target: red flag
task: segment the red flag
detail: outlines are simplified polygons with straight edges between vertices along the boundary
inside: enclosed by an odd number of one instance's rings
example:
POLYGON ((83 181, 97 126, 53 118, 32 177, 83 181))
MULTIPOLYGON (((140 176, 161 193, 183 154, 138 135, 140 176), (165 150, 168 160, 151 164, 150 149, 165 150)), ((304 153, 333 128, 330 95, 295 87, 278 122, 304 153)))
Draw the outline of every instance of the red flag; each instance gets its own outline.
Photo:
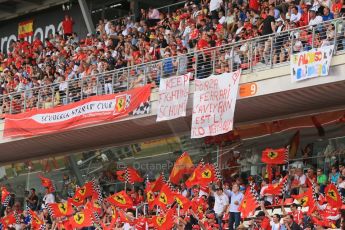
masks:
POLYGON ((135 227, 136 230, 144 230, 146 229, 147 219, 144 217, 142 216, 140 217, 136 219, 135 219, 134 223, 135 227))
POLYGON ((185 183, 187 188, 190 188, 196 185, 198 185, 199 181, 199 176, 197 176, 201 174, 202 167, 204 166, 204 165, 200 163, 199 163, 197 167, 196 167, 191 175, 187 180, 185 183))
POLYGON ((146 201, 147 199, 149 209, 152 209, 154 205, 155 198, 154 194, 152 190, 152 186, 150 182, 147 182, 146 185, 145 192, 144 190, 146 197, 146 201))
POLYGON ((111 204, 117 207, 122 208, 131 208, 133 205, 133 201, 129 195, 124 191, 121 191, 113 195, 108 197, 106 200, 111 204))
POLYGON ((1 219, 2 229, 8 229, 6 228, 10 225, 12 225, 16 223, 16 218, 14 214, 11 214, 6 216, 2 218, 1 219))
POLYGON ((169 188, 168 184, 164 184, 162 188, 160 193, 159 194, 155 199, 154 204, 162 208, 162 209, 166 209, 166 206, 172 204, 174 201, 174 195, 173 191, 169 188))
POLYGON ((328 204, 334 208, 336 208, 340 209, 342 205, 342 200, 341 196, 338 191, 336 186, 334 184, 330 184, 326 186, 325 191, 325 196, 328 204))
POLYGON ((265 189, 263 193, 265 194, 274 195, 282 195, 283 190, 286 185, 288 178, 288 176, 285 176, 282 180, 282 181, 276 184, 269 184, 267 188, 265 189))
POLYGON ((102 209, 102 205, 99 200, 100 199, 92 199, 85 204, 85 208, 93 211, 94 212, 95 212, 99 215, 101 215, 102 209))
POLYGON ((78 212, 69 218, 69 221, 72 228, 80 228, 93 226, 93 224, 92 211, 87 209, 83 209, 85 210, 81 212, 78 212))
POLYGON ((242 218, 247 218, 250 214, 254 212, 255 210, 259 205, 259 204, 254 194, 253 193, 253 187, 249 186, 248 187, 245 192, 242 202, 240 203, 239 210, 241 212, 242 216, 242 218))
POLYGON ((164 184, 165 182, 164 176, 165 175, 161 174, 160 175, 152 185, 152 191, 155 192, 160 191, 160 190, 164 184))
POLYGON ((201 170, 197 171, 199 173, 196 175, 198 179, 198 184, 203 187, 207 187, 210 183, 215 182, 217 181, 216 172, 214 166, 215 165, 207 164, 203 166, 201 170))
POLYGON ((175 211, 174 209, 170 209, 167 213, 152 217, 152 222, 154 226, 157 230, 163 230, 172 229, 174 225, 174 219, 173 217, 175 213, 175 211))
POLYGON ((119 210, 118 213, 119 217, 119 221, 122 223, 127 223, 132 224, 133 220, 129 219, 126 214, 123 210, 119 210))
POLYGON ((72 203, 67 201, 68 202, 62 203, 51 203, 47 204, 47 208, 52 216, 55 217, 55 218, 68 216, 73 214, 74 210, 72 206, 72 203))
POLYGON ((74 197, 79 197, 80 199, 84 199, 93 195, 95 191, 94 190, 94 183, 96 182, 92 181, 88 181, 90 182, 86 182, 83 186, 76 189, 74 197))
POLYGON ((285 164, 288 160, 288 152, 286 148, 275 149, 267 148, 262 153, 262 162, 263 162, 267 164, 274 164, 272 165, 281 164, 285 164))
POLYGON ((140 175, 138 171, 131 167, 128 167, 124 170, 120 170, 116 172, 118 180, 120 181, 127 182, 133 184, 137 182, 141 183, 144 180, 140 175))
POLYGON ((67 201, 68 202, 72 204, 73 206, 78 207, 82 206, 84 203, 84 199, 79 198, 81 197, 75 196, 72 198, 68 198, 67 201))
POLYGON ((189 174, 193 172, 194 166, 192 160, 189 155, 188 153, 184 152, 176 161, 172 170, 169 178, 171 182, 175 184, 179 184, 181 177, 185 174, 189 174))
POLYGON ((176 202, 180 207, 182 209, 187 210, 191 207, 191 203, 189 199, 183 196, 182 194, 176 193, 174 196, 176 202))
POLYGON ((51 180, 48 178, 44 177, 40 175, 39 178, 41 179, 41 183, 43 187, 47 188, 50 192, 54 192, 55 190, 55 188, 53 184, 52 180, 51 180))
POLYGON ((1 187, 1 203, 4 207, 8 207, 7 206, 11 198, 10 193, 7 189, 6 187, 1 187))
POLYGON ((292 195, 291 197, 295 199, 299 202, 302 207, 307 207, 308 205, 310 210, 314 205, 313 198, 313 192, 312 187, 309 187, 307 191, 301 194, 297 195, 292 195))
POLYGON ((194 198, 191 202, 191 207, 194 213, 200 218, 204 215, 203 214, 207 208, 207 202, 201 197, 196 197, 198 198, 194 198))
POLYGON ((34 230, 38 230, 42 228, 41 227, 45 226, 45 222, 41 219, 38 216, 33 210, 29 209, 28 211, 30 216, 31 216, 31 225, 34 230))

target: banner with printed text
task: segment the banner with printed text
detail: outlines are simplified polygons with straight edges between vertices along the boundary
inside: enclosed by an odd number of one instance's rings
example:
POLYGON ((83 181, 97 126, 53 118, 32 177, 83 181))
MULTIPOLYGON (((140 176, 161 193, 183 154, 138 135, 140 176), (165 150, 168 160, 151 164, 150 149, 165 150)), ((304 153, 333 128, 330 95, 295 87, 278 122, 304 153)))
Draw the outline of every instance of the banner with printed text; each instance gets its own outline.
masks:
POLYGON ((75 103, 70 104, 48 109, 37 109, 18 114, 9 114, 5 116, 4 137, 11 138, 11 137, 28 136, 51 133, 70 129, 80 127, 87 125, 117 120, 130 115, 133 115, 149 113, 150 107, 149 99, 151 91, 151 85, 145 85, 147 86, 132 89, 128 91, 115 94, 97 96, 93 96, 75 103))
POLYGON ((186 116, 186 108, 188 99, 189 89, 189 84, 190 74, 186 74, 181 76, 175 76, 163 79, 162 77, 160 81, 159 94, 159 100, 157 112, 157 121, 161 121, 174 119, 180 117, 186 116))
POLYGON ((319 77, 328 75, 330 65, 333 54, 334 46, 326 46, 308 51, 297 53, 291 55, 291 74, 293 82, 296 82, 311 78, 319 77))
POLYGON ((205 79, 195 79, 195 88, 193 102, 192 126, 191 135, 192 138, 199 138, 207 136, 213 136, 229 132, 233 129, 234 114, 239 82, 241 74, 240 70, 230 73, 224 73, 220 75, 213 75, 205 79))

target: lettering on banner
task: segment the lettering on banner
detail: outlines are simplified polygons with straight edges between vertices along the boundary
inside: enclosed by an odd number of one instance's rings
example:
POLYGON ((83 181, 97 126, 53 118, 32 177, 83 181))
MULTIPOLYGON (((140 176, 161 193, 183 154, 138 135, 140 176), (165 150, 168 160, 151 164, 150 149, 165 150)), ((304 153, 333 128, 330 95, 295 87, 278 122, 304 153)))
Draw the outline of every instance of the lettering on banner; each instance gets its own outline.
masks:
POLYGON ((221 75, 210 76, 209 78, 199 80, 197 79, 195 83, 195 87, 194 98, 191 137, 194 138, 199 138, 207 136, 212 136, 228 132, 233 129, 233 120, 240 75, 240 70, 232 73, 225 73, 221 75))
POLYGON ((298 53, 291 56, 291 72, 292 78, 294 82, 321 76, 328 76, 329 67, 331 63, 331 59, 333 54, 334 46, 325 46, 314 50, 312 50, 298 53))
POLYGON ((189 88, 189 84, 190 74, 186 74, 186 75, 170 77, 166 79, 161 79, 160 83, 159 94, 159 102, 157 114, 157 121, 169 120, 174 119, 180 117, 186 116, 186 108, 188 100, 189 88))

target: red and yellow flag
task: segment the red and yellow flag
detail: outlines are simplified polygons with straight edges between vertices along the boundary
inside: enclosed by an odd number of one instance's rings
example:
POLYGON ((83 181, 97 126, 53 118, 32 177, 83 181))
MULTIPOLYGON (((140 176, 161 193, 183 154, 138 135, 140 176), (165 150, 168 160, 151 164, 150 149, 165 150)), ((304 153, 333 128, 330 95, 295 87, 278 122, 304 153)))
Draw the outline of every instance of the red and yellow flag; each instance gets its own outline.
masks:
POLYGON ((1 218, 0 222, 2 225, 2 229, 7 229, 8 226, 16 223, 16 218, 14 214, 11 214, 6 216, 2 218, 1 218))
POLYGON ((68 216, 73 214, 74 210, 71 203, 71 202, 66 201, 68 202, 60 203, 53 203, 47 204, 47 207, 51 215, 56 218, 61 217, 63 217, 68 216))
POLYGON ((189 174, 193 172, 194 166, 191 158, 187 152, 184 152, 176 161, 172 170, 169 178, 171 182, 175 184, 179 184, 181 177, 185 174, 189 174))
POLYGON ((325 196, 328 204, 334 208, 336 208, 340 209, 342 205, 342 200, 341 196, 338 191, 336 186, 334 184, 330 184, 326 186, 325 191, 325 196))
POLYGON ((9 202, 11 197, 10 194, 10 193, 7 189, 6 187, 1 187, 1 203, 4 207, 8 207, 7 206, 9 202))
POLYGON ((79 212, 78 212, 69 218, 69 222, 72 228, 80 228, 93 226, 92 213, 92 211, 87 209, 83 210, 85 211, 79 212))
POLYGON ((242 216, 242 218, 247 218, 250 214, 254 212, 255 210, 259 205, 259 204, 252 191, 252 190, 251 186, 248 186, 246 190, 242 201, 241 202, 238 210, 241 212, 242 216))
POLYGON ((143 182, 144 179, 142 178, 137 170, 131 167, 128 167, 124 170, 120 170, 116 172, 117 176, 117 179, 120 181, 127 182, 133 184, 136 182, 140 182, 139 183, 143 182))
POLYGON ((168 205, 171 205, 174 201, 174 195, 173 191, 169 188, 168 184, 164 184, 159 194, 155 199, 154 204, 162 208, 162 209, 166 209, 167 204, 168 205))
POLYGON ((283 164, 287 163, 288 159, 288 153, 286 148, 275 149, 267 148, 262 153, 262 162, 268 164, 275 165, 279 164, 283 164))
POLYGON ((30 209, 28 210, 30 217, 31 215, 31 225, 34 230, 37 230, 43 228, 41 227, 45 225, 45 223, 42 219, 41 220, 35 212, 30 209))
POLYGON ((172 229, 172 228, 174 224, 174 219, 173 217, 175 213, 174 214, 174 209, 170 209, 167 213, 157 216, 152 217, 152 223, 157 230, 163 230, 172 229))
POLYGON ((133 205, 133 201, 129 195, 124 191, 120 191, 120 192, 113 194, 115 195, 110 196, 106 199, 110 204, 116 206, 114 207, 125 208, 131 208, 133 205))
POLYGON ((19 39, 24 38, 30 36, 34 35, 33 34, 33 20, 26 20, 28 21, 20 22, 18 25, 18 37, 19 39))

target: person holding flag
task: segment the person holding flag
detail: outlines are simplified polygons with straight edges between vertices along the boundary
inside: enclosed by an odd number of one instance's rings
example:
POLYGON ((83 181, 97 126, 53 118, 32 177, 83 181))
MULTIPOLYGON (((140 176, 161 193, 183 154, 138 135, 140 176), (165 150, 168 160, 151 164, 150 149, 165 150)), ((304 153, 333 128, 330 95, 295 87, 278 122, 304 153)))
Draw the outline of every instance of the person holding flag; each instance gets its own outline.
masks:
POLYGON ((222 220, 223 216, 226 212, 228 208, 229 204, 229 199, 227 195, 226 195, 221 187, 216 186, 213 193, 215 200, 213 209, 216 215, 217 222, 219 226, 219 230, 222 230, 222 220))

